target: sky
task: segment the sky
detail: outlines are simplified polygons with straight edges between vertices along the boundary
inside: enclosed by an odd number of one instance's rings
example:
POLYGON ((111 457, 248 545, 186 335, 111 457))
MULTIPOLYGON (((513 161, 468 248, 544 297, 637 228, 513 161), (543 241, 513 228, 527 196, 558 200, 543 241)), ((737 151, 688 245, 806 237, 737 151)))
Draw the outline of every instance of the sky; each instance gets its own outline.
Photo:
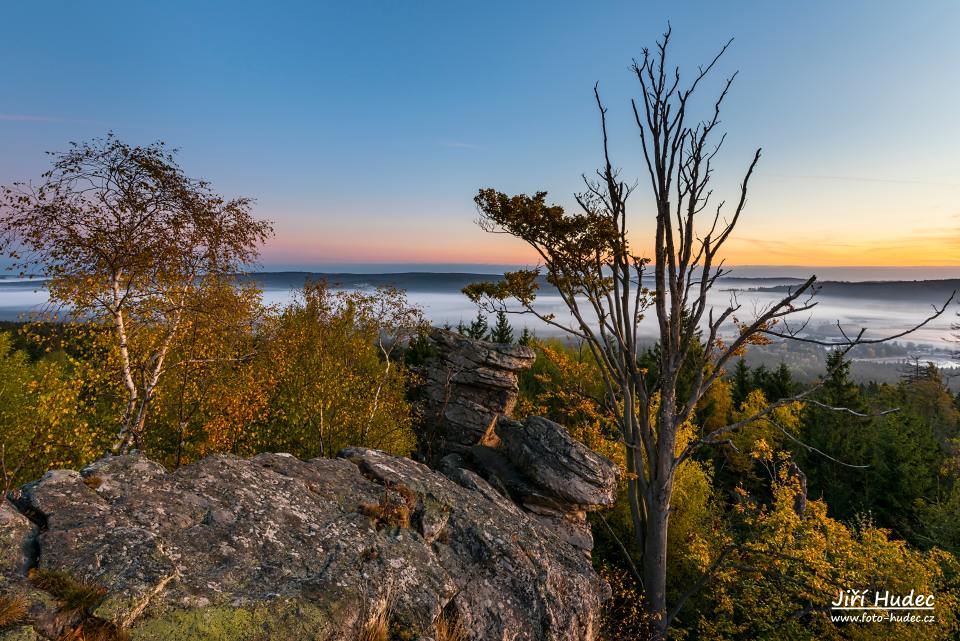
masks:
MULTIPOLYGON (((208 179, 221 194, 256 198, 256 215, 275 221, 276 237, 263 249, 263 267, 310 269, 376 264, 435 266, 452 269, 477 264, 529 264, 535 259, 519 241, 479 230, 473 197, 482 186, 513 193, 547 190, 555 202, 571 207, 582 176, 600 165, 599 123, 592 92, 595 82, 608 106, 614 159, 625 177, 643 178, 638 137, 628 102, 639 90, 628 66, 671 23, 674 34, 672 60, 688 73, 710 58, 731 36, 735 39, 704 91, 701 106, 710 106, 718 82, 739 69, 723 118, 728 137, 717 168, 717 194, 733 201, 741 175, 756 147, 764 148, 746 211, 725 255, 730 265, 881 265, 960 266, 960 87, 958 83, 960 4, 951 0, 808 2, 536 2, 387 1, 299 2, 36 2, 5 3, 0 53, 0 184, 38 177, 50 162, 46 152, 111 131, 137 145, 160 139, 180 149, 179 160, 188 173, 208 179)), ((639 188, 631 204, 632 243, 644 253, 652 249, 650 196, 639 188)))

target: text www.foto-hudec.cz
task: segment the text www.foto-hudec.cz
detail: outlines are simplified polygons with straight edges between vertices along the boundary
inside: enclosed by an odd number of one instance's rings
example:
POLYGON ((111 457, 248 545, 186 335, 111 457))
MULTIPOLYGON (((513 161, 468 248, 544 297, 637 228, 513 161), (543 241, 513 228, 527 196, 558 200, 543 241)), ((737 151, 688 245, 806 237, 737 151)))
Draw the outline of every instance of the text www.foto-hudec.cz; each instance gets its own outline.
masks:
POLYGON ((917 593, 914 589, 905 594, 893 593, 888 590, 850 589, 842 589, 830 604, 831 620, 835 623, 877 623, 882 622, 899 623, 935 623, 935 598, 933 594, 917 593))

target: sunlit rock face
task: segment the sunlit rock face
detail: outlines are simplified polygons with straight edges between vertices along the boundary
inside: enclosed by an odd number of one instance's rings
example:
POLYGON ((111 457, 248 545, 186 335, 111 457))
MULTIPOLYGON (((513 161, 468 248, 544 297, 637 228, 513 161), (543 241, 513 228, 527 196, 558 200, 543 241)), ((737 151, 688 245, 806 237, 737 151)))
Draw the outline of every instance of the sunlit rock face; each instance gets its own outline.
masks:
POLYGON ((439 620, 459 622, 469 639, 592 640, 607 586, 595 575, 587 557, 549 526, 512 502, 471 471, 458 467, 452 479, 415 461, 364 449, 347 449, 336 459, 299 460, 288 455, 266 454, 247 459, 215 455, 172 472, 141 456, 106 457, 81 471, 53 471, 15 493, 16 509, 8 503, 0 510, 1 584, 5 593, 21 595, 30 605, 30 622, 1 634, 0 638, 55 638, 71 626, 102 626, 105 622, 128 631, 132 639, 310 639, 353 640, 385 608, 390 625, 417 638, 431 637, 439 620), (60 573, 81 585, 102 586, 104 592, 87 614, 65 614, 52 594, 38 587, 49 573, 60 573))

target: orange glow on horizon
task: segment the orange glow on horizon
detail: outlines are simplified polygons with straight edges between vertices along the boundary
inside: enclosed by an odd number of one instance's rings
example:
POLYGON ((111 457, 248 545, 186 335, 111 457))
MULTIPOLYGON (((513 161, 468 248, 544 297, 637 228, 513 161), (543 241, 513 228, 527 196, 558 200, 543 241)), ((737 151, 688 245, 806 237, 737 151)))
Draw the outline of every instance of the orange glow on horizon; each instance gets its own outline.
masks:
MULTIPOLYGON (((877 238, 856 243, 846 242, 817 241, 812 238, 794 238, 788 241, 731 237, 723 253, 727 265, 822 266, 826 267, 913 266, 946 267, 960 266, 960 240, 948 234, 938 238, 877 238)), ((264 248, 262 260, 267 262, 382 263, 450 263, 503 265, 507 264, 532 265, 537 263, 537 255, 517 241, 501 237, 489 238, 474 236, 437 244, 422 238, 405 242, 388 243, 381 240, 335 243, 329 241, 313 243, 305 240, 275 239, 264 248)), ((651 253, 638 243, 644 253, 651 253)))

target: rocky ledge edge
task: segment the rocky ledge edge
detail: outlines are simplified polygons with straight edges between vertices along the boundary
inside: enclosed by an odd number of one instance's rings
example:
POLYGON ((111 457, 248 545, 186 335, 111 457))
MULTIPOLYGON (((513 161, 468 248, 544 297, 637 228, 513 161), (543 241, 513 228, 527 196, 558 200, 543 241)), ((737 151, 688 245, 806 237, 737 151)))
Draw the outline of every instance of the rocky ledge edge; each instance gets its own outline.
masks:
MULTIPOLYGON (((393 638, 430 640, 590 640, 595 636, 602 604, 610 589, 594 572, 588 554, 555 524, 560 518, 528 488, 524 509, 480 475, 448 459, 440 472, 418 462, 367 449, 349 448, 333 459, 299 460, 286 454, 262 454, 248 459, 218 454, 172 471, 140 455, 106 457, 79 471, 55 470, 16 491, 0 505, 0 610, 9 609, 1 640, 62 639, 79 630, 86 639, 180 640, 361 639, 371 625, 390 628, 393 638)), ((616 480, 609 461, 602 459, 607 487, 564 485, 567 503, 611 502, 616 480)), ((497 426, 507 442, 522 440, 521 425, 503 418, 497 426)), ((544 433, 569 448, 559 426, 537 422, 528 433, 544 433)), ((528 464, 542 452, 520 442, 513 461, 528 464)), ((540 469, 536 485, 560 485, 550 469, 540 469)))

